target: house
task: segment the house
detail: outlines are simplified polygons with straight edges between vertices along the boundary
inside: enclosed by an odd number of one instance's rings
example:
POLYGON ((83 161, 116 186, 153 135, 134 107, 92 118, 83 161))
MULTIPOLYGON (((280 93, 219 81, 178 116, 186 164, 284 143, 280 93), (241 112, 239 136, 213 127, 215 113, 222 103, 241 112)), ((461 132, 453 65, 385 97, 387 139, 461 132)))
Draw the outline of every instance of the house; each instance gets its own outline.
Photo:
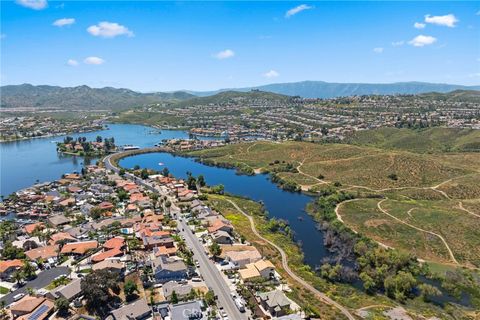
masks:
POLYGON ((28 224, 23 227, 26 234, 31 234, 36 230, 41 230, 45 228, 45 227, 44 223, 40 222, 36 223, 30 224, 28 224))
POLYGON ((24 250, 30 250, 38 247, 42 245, 42 244, 38 237, 28 237, 30 238, 22 237, 18 237, 14 242, 13 240, 12 245, 18 248, 20 248, 24 250))
POLYGON ((230 233, 233 231, 233 227, 231 225, 224 221, 220 219, 215 219, 207 229, 209 233, 213 233, 217 231, 223 231, 229 233, 230 233))
POLYGON ((52 245, 58 244, 60 242, 66 243, 70 242, 74 242, 78 240, 76 239, 68 233, 66 232, 57 232, 59 233, 52 234, 50 237, 49 244, 52 245))
POLYGON ((12 260, 6 260, 0 261, 0 278, 3 279, 9 278, 13 273, 23 267, 24 263, 19 259, 16 259, 12 260))
POLYGON ((81 279, 76 279, 71 282, 65 285, 56 288, 48 293, 47 296, 48 297, 52 299, 64 298, 68 300, 68 301, 72 301, 76 298, 80 296, 82 292, 81 289, 81 279))
MULTIPOLYGON (((229 251, 228 251, 224 253, 225 259, 231 262, 237 266, 241 268, 245 267, 246 264, 253 263, 258 261, 262 258, 260 253, 254 248, 254 250, 229 251)), ((222 247, 222 251, 223 253, 223 249, 222 247)))
POLYGON ((71 254, 84 255, 87 251, 95 249, 98 247, 98 242, 94 240, 90 241, 78 242, 68 243, 66 244, 62 247, 61 252, 63 254, 71 254))
POLYGON ((94 263, 100 262, 105 260, 109 258, 118 257, 123 255, 125 253, 119 248, 112 248, 114 249, 107 250, 94 255, 91 257, 91 261, 94 263))
POLYGON ((286 314, 290 311, 290 301, 281 290, 275 290, 274 291, 257 293, 257 298, 262 307, 267 311, 274 317, 278 317, 282 316, 286 314))
POLYGON ((232 244, 233 242, 233 240, 229 233, 221 230, 219 230, 212 233, 213 242, 214 241, 218 244, 232 244))
POLYGON ((202 304, 198 301, 192 301, 188 302, 179 303, 174 305, 170 305, 171 320, 183 320, 202 319, 203 315, 202 314, 202 304))
POLYGON ((51 216, 47 219, 48 223, 55 227, 56 227, 70 223, 70 219, 66 217, 62 214, 56 214, 58 215, 53 215, 51 216))
POLYGON ((49 315, 53 312, 54 308, 54 301, 50 300, 43 297, 38 297, 26 296, 9 307, 13 317, 19 320, 29 320, 33 319, 38 320, 42 320, 47 319, 49 315))
POLYGON ((59 202, 58 204, 63 207, 67 207, 72 206, 74 205, 76 201, 75 198, 71 197, 66 199, 65 199, 59 202))
POLYGON ((105 211, 114 209, 114 205, 112 203, 108 202, 101 202, 98 206, 100 209, 105 211))
POLYGON ((146 250, 151 250, 155 247, 159 247, 162 246, 169 248, 173 247, 174 246, 174 242, 173 238, 169 237, 161 237, 155 236, 149 237, 145 236, 141 239, 143 240, 143 244, 146 250))
POLYGON ((111 249, 118 248, 120 249, 124 247, 125 245, 125 239, 122 237, 115 237, 106 241, 103 245, 104 248, 107 249, 111 249))
POLYGON ((174 291, 178 298, 182 299, 188 296, 193 288, 190 284, 181 284, 174 281, 170 281, 164 284, 163 284, 162 288, 163 296, 164 296, 166 300, 170 300, 172 294, 173 294, 174 291))
POLYGON ((138 320, 145 319, 151 315, 152 310, 145 299, 139 299, 132 303, 125 305, 118 309, 112 311, 110 315, 112 320, 138 320))
POLYGON ((108 269, 109 271, 113 271, 118 273, 120 274, 124 273, 125 269, 125 265, 123 262, 117 261, 119 260, 108 259, 93 265, 92 270, 99 270, 108 269))
POLYGON ((56 245, 50 245, 46 246, 33 249, 30 250, 25 252, 26 255, 30 260, 35 261, 41 258, 45 261, 52 258, 55 259, 57 258, 58 250, 59 247, 56 245))
POLYGON ((254 263, 255 268, 259 271, 259 272, 262 277, 268 279, 272 277, 274 273, 275 269, 274 265, 268 260, 260 260, 254 263))
POLYGON ((177 251, 177 248, 175 247, 168 248, 164 246, 161 246, 153 248, 153 253, 155 256, 156 257, 164 255, 165 256, 172 256, 176 255, 177 251))
POLYGON ((152 266, 154 273, 155 278, 158 283, 165 283, 169 281, 178 281, 187 278, 187 267, 183 261, 165 257, 166 256, 160 256, 152 261, 152 266))
POLYGON ((255 267, 253 263, 249 263, 251 264, 246 264, 244 269, 240 269, 238 272, 240 277, 244 282, 247 281, 257 278, 261 276, 259 272, 255 267))

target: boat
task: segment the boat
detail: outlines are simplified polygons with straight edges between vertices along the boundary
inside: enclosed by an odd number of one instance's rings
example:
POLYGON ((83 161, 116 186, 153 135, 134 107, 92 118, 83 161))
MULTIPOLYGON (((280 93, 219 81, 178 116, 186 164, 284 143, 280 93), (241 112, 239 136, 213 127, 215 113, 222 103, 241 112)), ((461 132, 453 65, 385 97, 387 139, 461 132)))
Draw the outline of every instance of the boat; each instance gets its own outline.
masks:
POLYGON ((164 163, 160 162, 157 164, 160 166, 164 166, 164 163))
POLYGON ((139 146, 129 145, 125 145, 121 148, 125 151, 133 150, 137 150, 141 148, 139 146))

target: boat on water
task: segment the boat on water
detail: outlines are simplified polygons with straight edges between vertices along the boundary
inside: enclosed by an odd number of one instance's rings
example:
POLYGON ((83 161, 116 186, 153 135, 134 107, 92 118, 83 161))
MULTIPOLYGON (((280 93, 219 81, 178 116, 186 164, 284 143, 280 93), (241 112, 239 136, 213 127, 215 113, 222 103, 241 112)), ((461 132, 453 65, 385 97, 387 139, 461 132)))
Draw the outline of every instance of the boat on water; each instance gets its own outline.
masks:
POLYGON ((160 166, 164 166, 164 163, 163 162, 159 162, 158 165, 160 166))
POLYGON ((133 150, 137 150, 141 148, 139 146, 129 145, 125 145, 121 147, 122 150, 126 151, 133 150))

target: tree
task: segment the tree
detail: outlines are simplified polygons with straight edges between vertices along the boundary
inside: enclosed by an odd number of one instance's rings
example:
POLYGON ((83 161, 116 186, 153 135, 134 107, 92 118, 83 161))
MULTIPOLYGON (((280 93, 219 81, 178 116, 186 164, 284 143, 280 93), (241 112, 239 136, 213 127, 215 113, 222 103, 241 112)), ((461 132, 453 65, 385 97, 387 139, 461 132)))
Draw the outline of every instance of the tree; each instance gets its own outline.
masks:
POLYGON ((90 217, 95 220, 99 219, 102 215, 102 209, 99 207, 93 207, 90 211, 90 217))
POLYGON ((23 281, 24 280, 24 276, 22 272, 20 271, 16 271, 12 274, 12 278, 16 283, 20 285, 23 281))
POLYGON ((129 198, 129 195, 125 190, 121 189, 117 192, 117 196, 119 200, 119 201, 123 201, 129 198))
POLYGON ((64 316, 68 314, 69 312, 69 301, 65 298, 61 297, 55 301, 55 308, 58 312, 59 315, 64 316))
POLYGON ((166 177, 169 176, 169 169, 166 167, 164 167, 161 172, 162 175, 166 177))
POLYGON ((124 285, 124 291, 127 301, 130 301, 138 291, 138 290, 137 286, 135 282, 131 280, 127 280, 124 285))
POLYGON ((197 182, 200 187, 204 187, 206 184, 206 183, 205 179, 203 175, 199 175, 197 178, 197 182))
POLYGON ((402 302, 410 295, 412 290, 415 286, 417 281, 410 272, 400 271, 395 275, 389 276, 384 280, 384 284, 385 290, 388 296, 402 302))
POLYGON ((210 306, 215 305, 215 296, 213 291, 209 290, 205 295, 204 299, 206 304, 210 306))
POLYGON ((213 242, 211 246, 210 245, 209 250, 213 257, 216 258, 222 253, 222 250, 218 243, 214 242, 213 242))
POLYGON ((421 290, 421 295, 422 299, 426 302, 430 302, 431 301, 431 297, 436 297, 441 295, 442 294, 440 290, 438 288, 428 284, 424 283, 423 283, 419 285, 419 289, 421 290))
POLYGON ((171 295, 170 302, 173 304, 177 304, 179 300, 177 295, 175 291, 176 290, 173 290, 171 295))
POLYGON ((35 276, 35 268, 32 264, 27 261, 24 261, 24 264, 22 268, 22 271, 25 277, 25 278, 29 279, 35 276))
POLYGON ((86 302, 86 307, 103 315, 105 309, 112 300, 112 296, 109 290, 118 291, 119 289, 118 285, 119 277, 117 273, 106 270, 95 270, 81 280, 81 289, 84 295, 86 302))
POLYGON ((101 143, 102 141, 102 137, 101 136, 97 136, 96 138, 96 142, 101 143))
POLYGON ((23 259, 26 257, 24 251, 21 249, 14 246, 13 245, 11 241, 7 241, 9 242, 6 242, 2 251, 2 257, 6 259, 7 260, 19 259, 23 259))

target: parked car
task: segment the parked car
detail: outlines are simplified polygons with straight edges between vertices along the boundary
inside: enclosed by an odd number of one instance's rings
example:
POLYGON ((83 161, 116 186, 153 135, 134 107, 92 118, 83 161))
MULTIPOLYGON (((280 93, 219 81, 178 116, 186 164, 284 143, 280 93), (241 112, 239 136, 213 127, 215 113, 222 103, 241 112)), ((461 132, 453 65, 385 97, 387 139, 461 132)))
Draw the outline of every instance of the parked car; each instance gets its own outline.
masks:
POLYGON ((20 293, 16 295, 13 297, 14 302, 15 301, 18 301, 24 297, 25 295, 24 293, 20 293))

